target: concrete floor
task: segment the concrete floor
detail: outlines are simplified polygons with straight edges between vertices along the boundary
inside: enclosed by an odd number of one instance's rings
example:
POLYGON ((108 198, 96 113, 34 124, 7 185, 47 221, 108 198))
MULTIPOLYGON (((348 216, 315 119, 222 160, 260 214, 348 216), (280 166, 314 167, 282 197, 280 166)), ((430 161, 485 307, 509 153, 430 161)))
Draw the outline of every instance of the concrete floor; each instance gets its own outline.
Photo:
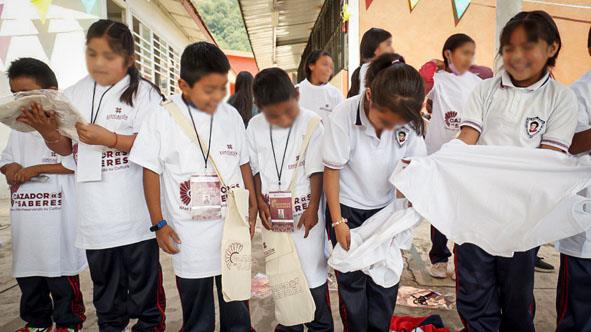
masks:
MULTIPOLYGON (((428 274, 427 269, 429 265, 427 253, 430 247, 429 226, 426 222, 417 229, 412 249, 405 253, 406 267, 401 280, 401 285, 422 288, 428 288, 440 292, 453 301, 455 297, 454 290, 454 283, 451 279, 439 280, 431 278, 428 274)), ((20 291, 15 281, 11 276, 11 258, 10 227, 0 227, 0 240, 3 244, 0 250, 0 314, 0 332, 15 330, 24 324, 19 317, 19 305, 20 291)), ((537 305, 536 326, 537 330, 542 332, 555 330, 555 299, 557 272, 553 273, 536 274, 535 291, 537 305)), ((167 331, 178 331, 182 323, 180 303, 174 280, 170 258, 166 254, 162 254, 161 261, 164 272, 164 279, 167 301, 166 315, 167 319, 167 331)), ((250 306, 253 325, 258 332, 265 332, 272 331, 275 324, 272 298, 268 297, 264 299, 253 299, 250 306)), ((461 328, 461 323, 455 310, 428 310, 405 307, 398 305, 395 314, 400 315, 412 315, 417 316, 431 314, 439 314, 452 332, 461 328)), ((88 269, 81 274, 81 285, 86 306, 87 321, 85 323, 84 331, 98 331, 97 320, 92 303, 92 289, 88 269)), ((253 274, 264 271, 260 230, 255 237, 253 246, 255 262, 253 274)), ((559 256, 552 246, 544 246, 539 254, 548 262, 558 267, 559 256)), ((342 331, 337 305, 339 300, 334 289, 331 293, 331 299, 336 331, 342 331)), ((0 225, 9 225, 8 214, 8 201, 0 201, 0 225)))

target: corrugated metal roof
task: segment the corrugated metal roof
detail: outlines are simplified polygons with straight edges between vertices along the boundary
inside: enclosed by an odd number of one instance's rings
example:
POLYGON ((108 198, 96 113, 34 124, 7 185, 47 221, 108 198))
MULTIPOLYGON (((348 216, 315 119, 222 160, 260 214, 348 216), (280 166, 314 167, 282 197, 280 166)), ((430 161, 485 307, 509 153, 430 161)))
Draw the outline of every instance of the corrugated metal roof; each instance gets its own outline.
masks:
POLYGON ((311 31, 322 7, 324 0, 238 0, 240 5, 246 29, 248 33, 251 45, 257 64, 260 69, 276 66, 288 71, 297 71, 301 55, 307 43, 311 31))
POLYGON ((199 15, 193 2, 191 2, 196 0, 157 0, 157 4, 169 15, 171 19, 177 26, 188 38, 191 42, 202 41, 206 41, 216 43, 213 37, 207 28, 201 17, 199 15))

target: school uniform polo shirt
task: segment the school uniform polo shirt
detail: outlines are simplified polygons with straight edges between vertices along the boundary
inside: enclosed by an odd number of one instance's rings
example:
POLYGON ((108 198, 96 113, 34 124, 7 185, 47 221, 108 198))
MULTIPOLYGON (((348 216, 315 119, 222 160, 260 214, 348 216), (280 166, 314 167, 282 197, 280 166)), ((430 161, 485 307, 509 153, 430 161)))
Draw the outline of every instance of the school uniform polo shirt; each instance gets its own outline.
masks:
POLYGON ((461 126, 467 126, 475 129, 481 133, 477 144, 484 145, 504 145, 537 148, 542 144, 557 148, 567 152, 570 145, 575 131, 577 119, 577 108, 575 95, 569 88, 557 82, 547 74, 531 86, 523 88, 514 86, 509 75, 506 71, 502 71, 500 75, 485 81, 474 90, 465 108, 461 126))
MULTIPOLYGON (((580 132, 591 129, 591 71, 590 71, 570 86, 575 93, 577 98, 578 108, 578 120, 576 132, 580 132)), ((591 230, 581 233, 569 238, 561 240, 556 243, 556 249, 562 253, 570 256, 582 258, 591 258, 591 230)), ((588 197, 589 197, 591 193, 588 187, 583 193, 588 197)), ((590 154, 588 150, 580 155, 585 155, 590 154)))
POLYGON ((323 143, 323 163, 325 167, 340 170, 340 202, 349 207, 365 210, 369 210, 383 208, 394 199, 394 187, 387 181, 397 164, 402 158, 427 155, 423 138, 417 135, 415 131, 407 126, 400 127, 393 130, 384 130, 379 138, 363 110, 363 95, 357 95, 344 101, 336 107, 325 126, 325 131, 323 143))

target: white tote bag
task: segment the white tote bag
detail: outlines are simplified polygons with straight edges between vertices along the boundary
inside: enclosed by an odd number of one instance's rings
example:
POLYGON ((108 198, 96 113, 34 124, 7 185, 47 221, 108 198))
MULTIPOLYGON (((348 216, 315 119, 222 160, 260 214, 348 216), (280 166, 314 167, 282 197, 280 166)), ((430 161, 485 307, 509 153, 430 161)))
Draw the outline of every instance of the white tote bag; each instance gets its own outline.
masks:
MULTIPOLYGON (((251 296, 251 269, 252 265, 251 242, 248 217, 248 209, 249 191, 241 188, 231 188, 228 193, 227 212, 225 218, 223 231, 221 251, 222 283, 222 292, 225 302, 248 300, 251 296)), ((188 137, 197 145, 197 137, 195 132, 188 122, 186 117, 182 114, 180 109, 171 101, 167 101, 161 105, 166 109, 188 137)), ((209 159, 219 177, 222 186, 226 185, 213 157, 210 154, 209 159)), ((209 149, 206 145, 204 149, 209 149)))
MULTIPOLYGON (((292 326, 307 323, 313 320, 316 307, 298 256, 293 239, 289 233, 269 231, 263 228, 262 233, 266 267, 275 304, 275 316, 278 322, 285 326, 292 326)), ((312 134, 320 122, 320 117, 315 117, 309 122, 305 136, 301 146, 299 155, 304 156, 312 134)), ((290 185, 292 196, 297 178, 298 167, 293 173, 290 185)))

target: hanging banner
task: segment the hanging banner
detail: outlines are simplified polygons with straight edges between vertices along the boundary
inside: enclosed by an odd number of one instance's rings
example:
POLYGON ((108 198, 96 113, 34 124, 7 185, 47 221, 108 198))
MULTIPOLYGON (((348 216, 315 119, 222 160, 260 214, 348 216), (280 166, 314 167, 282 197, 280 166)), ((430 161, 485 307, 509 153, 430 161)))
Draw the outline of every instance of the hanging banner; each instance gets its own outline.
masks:
POLYGON ((455 24, 457 25, 469 6, 471 1, 472 0, 452 0, 452 5, 454 13, 455 24))
POLYGON ((408 0, 410 10, 412 13, 412 11, 416 6, 420 0, 408 0))
POLYGON ((34 5, 38 12, 42 24, 45 24, 46 15, 50 5, 51 5, 52 0, 31 0, 31 3, 34 5))
POLYGON ((95 0, 81 0, 82 3, 84 7, 87 14, 90 14, 92 11, 97 1, 95 0))

